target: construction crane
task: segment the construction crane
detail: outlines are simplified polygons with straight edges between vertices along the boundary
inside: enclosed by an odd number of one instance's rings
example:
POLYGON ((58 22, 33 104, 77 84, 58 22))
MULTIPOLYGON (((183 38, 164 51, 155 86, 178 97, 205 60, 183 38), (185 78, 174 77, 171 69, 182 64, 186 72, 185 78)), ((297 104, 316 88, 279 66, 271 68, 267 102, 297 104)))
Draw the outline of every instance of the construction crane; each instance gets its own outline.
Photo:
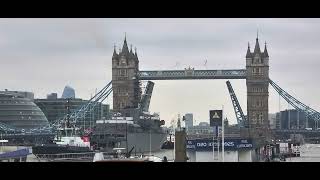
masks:
POLYGON ((241 127, 247 127, 248 124, 247 121, 246 117, 245 117, 241 107, 232 87, 230 82, 228 81, 226 82, 227 86, 231 99, 234 109, 237 120, 238 125, 241 127))

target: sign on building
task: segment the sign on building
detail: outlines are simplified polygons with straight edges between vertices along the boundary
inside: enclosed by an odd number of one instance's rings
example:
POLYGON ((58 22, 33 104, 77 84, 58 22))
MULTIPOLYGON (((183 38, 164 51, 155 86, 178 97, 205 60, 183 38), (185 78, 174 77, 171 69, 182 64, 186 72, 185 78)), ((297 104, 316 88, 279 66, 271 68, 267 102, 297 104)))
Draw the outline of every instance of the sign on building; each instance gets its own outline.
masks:
POLYGON ((210 117, 210 126, 222 126, 222 110, 211 110, 209 111, 210 113, 209 112, 210 117))
MULTIPOLYGON (((251 149, 253 148, 253 144, 251 139, 226 139, 224 142, 224 146, 225 150, 234 150, 247 149, 251 149)), ((187 140, 187 148, 188 150, 203 151, 212 151, 213 148, 212 147, 213 144, 212 139, 197 139, 193 140, 187 140)), ((219 147, 218 146, 217 142, 214 143, 215 148, 219 147)), ((222 143, 220 140, 219 145, 220 149, 222 144, 222 143)))

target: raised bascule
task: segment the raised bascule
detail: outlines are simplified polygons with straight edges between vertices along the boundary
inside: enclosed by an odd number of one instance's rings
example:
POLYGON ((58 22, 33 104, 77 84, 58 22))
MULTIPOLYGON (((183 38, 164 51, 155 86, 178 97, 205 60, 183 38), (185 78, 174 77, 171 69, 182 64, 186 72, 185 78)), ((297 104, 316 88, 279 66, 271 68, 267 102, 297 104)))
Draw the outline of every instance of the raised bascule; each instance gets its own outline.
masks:
POLYGON ((139 60, 137 50, 133 53, 132 45, 129 50, 126 37, 121 49, 117 52, 115 47, 112 58, 112 80, 100 91, 78 110, 66 116, 59 119, 49 126, 37 129, 26 130, 13 127, 0 123, 0 130, 7 134, 21 135, 22 134, 38 134, 51 132, 65 123, 67 118, 73 124, 77 124, 77 120, 83 117, 85 113, 89 113, 97 103, 104 101, 113 91, 113 111, 121 114, 125 116, 139 116, 139 113, 148 111, 154 85, 153 80, 174 80, 223 79, 245 79, 247 88, 247 116, 244 116, 239 103, 231 86, 230 81, 227 85, 235 110, 239 126, 242 128, 241 132, 243 137, 260 138, 267 140, 270 134, 269 128, 268 111, 269 85, 270 83, 278 94, 282 97, 298 111, 305 112, 307 116, 314 120, 316 125, 320 119, 320 113, 299 101, 281 88, 273 81, 269 77, 269 56, 266 43, 263 51, 261 51, 258 37, 257 36, 253 51, 250 50, 249 43, 245 58, 246 65, 244 69, 226 69, 204 70, 196 70, 190 67, 183 70, 139 70, 139 60), (145 91, 142 91, 141 84, 144 79, 148 81, 145 91))

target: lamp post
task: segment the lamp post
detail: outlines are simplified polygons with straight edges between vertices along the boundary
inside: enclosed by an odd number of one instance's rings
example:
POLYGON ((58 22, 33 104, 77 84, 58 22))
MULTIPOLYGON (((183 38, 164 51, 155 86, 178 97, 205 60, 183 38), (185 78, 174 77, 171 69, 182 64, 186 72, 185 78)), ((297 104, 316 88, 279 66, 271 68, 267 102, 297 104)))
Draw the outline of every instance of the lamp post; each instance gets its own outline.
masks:
POLYGON ((128 145, 127 132, 127 121, 125 116, 124 119, 126 123, 126 152, 128 156, 128 145))

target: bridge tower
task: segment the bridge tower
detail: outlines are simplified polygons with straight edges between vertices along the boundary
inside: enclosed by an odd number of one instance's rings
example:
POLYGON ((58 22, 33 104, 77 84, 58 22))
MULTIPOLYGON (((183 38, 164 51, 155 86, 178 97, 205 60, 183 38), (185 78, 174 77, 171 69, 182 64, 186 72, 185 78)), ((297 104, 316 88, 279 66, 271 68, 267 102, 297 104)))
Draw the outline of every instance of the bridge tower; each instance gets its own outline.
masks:
POLYGON ((113 99, 113 111, 122 113, 127 116, 128 109, 132 109, 137 108, 141 95, 141 91, 139 83, 139 79, 137 77, 139 70, 139 61, 136 49, 134 54, 131 46, 130 52, 128 47, 126 37, 125 37, 122 49, 120 49, 118 55, 115 46, 112 58, 112 77, 113 99))
POLYGON ((267 51, 266 42, 265 47, 263 52, 260 51, 259 41, 257 36, 255 47, 253 52, 250 51, 250 46, 248 42, 248 47, 246 57, 246 65, 247 75, 246 79, 247 91, 247 115, 248 125, 251 137, 268 137, 269 122, 268 117, 268 100, 269 92, 268 94, 269 78, 269 56, 267 51))

